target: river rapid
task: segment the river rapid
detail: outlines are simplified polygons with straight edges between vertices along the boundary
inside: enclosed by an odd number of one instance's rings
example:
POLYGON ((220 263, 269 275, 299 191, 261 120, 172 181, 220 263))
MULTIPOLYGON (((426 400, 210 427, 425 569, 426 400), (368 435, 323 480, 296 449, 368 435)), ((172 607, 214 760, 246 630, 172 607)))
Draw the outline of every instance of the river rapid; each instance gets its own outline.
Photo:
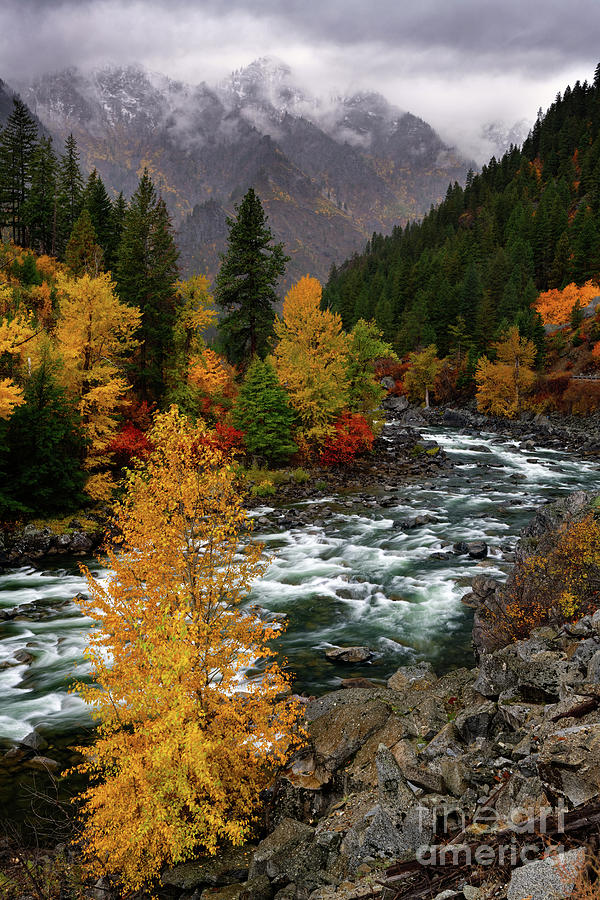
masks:
MULTIPOLYGON (((429 659, 439 673, 459 665, 472 665, 471 638, 472 611, 460 602, 475 574, 503 577, 510 567, 516 536, 540 504, 577 489, 598 489, 598 464, 555 449, 521 449, 517 443, 488 434, 469 436, 439 429, 422 429, 423 437, 438 442, 455 467, 429 481, 409 484, 381 484, 379 498, 366 503, 345 495, 312 501, 319 524, 275 532, 259 525, 255 535, 272 559, 266 576, 255 585, 247 604, 288 617, 288 629, 278 640, 299 693, 316 694, 339 687, 342 678, 357 674, 374 680, 387 678, 400 666, 429 659), (325 659, 325 650, 331 646, 367 645, 374 654, 370 662, 359 666, 334 665, 325 659), (452 553, 453 542, 484 540, 490 545, 488 558, 480 562, 452 553), (320 504, 331 510, 324 522, 317 512, 320 504), (429 521, 414 527, 415 516, 427 516, 429 521)), ((40 571, 28 568, 5 571, 0 578, 0 610, 20 609, 18 617, 0 623, 0 740, 19 741, 36 728, 47 734, 77 732, 90 724, 83 702, 68 692, 69 681, 86 673, 82 653, 91 622, 82 617, 71 598, 87 588, 75 562, 64 562, 40 571)), ((98 563, 91 566, 98 578, 108 574, 98 563)), ((260 520, 269 515, 269 507, 252 512, 260 520)), ((398 426, 389 423, 387 433, 398 426)))

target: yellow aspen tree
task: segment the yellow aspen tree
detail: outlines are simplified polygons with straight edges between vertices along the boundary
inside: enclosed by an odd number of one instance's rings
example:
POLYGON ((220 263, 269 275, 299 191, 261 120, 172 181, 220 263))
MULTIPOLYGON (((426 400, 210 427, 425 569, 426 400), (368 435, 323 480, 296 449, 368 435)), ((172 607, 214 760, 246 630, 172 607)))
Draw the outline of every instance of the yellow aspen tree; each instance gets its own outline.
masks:
POLYGON ((291 404, 301 424, 298 436, 299 445, 305 452, 323 445, 327 437, 333 433, 333 424, 348 402, 346 359, 349 348, 349 337, 343 332, 341 317, 336 313, 321 309, 322 288, 318 280, 306 275, 295 284, 286 295, 283 305, 283 318, 276 321, 275 330, 278 341, 274 353, 274 363, 280 381, 289 394, 291 404))
POLYGON ((512 327, 505 340, 493 344, 497 354, 497 362, 492 362, 484 355, 477 364, 475 377, 477 385, 477 406, 480 411, 511 418, 517 415, 521 410, 523 397, 533 386, 536 377, 533 369, 536 353, 536 348, 532 341, 520 337, 518 327, 512 327))
POLYGON ((404 385, 410 398, 418 401, 425 400, 425 408, 429 408, 430 391, 433 387, 435 380, 443 364, 437 355, 437 348, 435 344, 431 344, 422 351, 416 351, 409 354, 409 360, 410 366, 404 378, 404 385))
POLYGON ((56 331, 57 348, 63 361, 61 381, 77 400, 88 447, 86 467, 90 474, 86 487, 87 493, 94 499, 109 499, 112 488, 112 480, 106 469, 110 461, 109 445, 116 431, 115 409, 129 386, 122 369, 126 353, 135 345, 134 335, 139 325, 140 315, 138 310, 119 301, 109 272, 94 277, 87 274, 75 279, 60 275, 57 282, 60 299, 60 316, 56 331))
POLYGON ((255 579, 265 571, 260 546, 248 538, 249 525, 238 480, 230 460, 207 441, 204 426, 191 424, 175 407, 157 416, 150 437, 154 448, 148 462, 131 473, 124 498, 116 507, 115 524, 119 544, 107 554, 112 573, 107 581, 98 581, 86 569, 90 599, 78 599, 83 611, 99 624, 86 647, 95 683, 77 686, 99 723, 95 745, 80 749, 86 760, 81 768, 92 780, 82 797, 83 850, 94 874, 114 874, 125 888, 135 890, 153 881, 164 864, 175 864, 201 851, 212 853, 222 844, 239 845, 249 836, 255 820, 260 791, 267 785, 276 767, 285 760, 298 710, 293 701, 280 699, 290 689, 269 645, 277 630, 240 606, 255 579), (244 678, 249 667, 261 667, 261 677, 244 678))

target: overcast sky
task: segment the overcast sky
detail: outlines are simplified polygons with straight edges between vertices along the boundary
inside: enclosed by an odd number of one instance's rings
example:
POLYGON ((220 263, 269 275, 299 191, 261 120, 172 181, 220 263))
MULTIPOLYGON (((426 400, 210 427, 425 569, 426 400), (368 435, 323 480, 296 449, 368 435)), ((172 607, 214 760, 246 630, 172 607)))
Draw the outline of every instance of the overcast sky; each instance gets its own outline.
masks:
POLYGON ((545 107, 567 83, 591 78, 600 56, 600 0, 331 0, 62 0, 0 0, 0 76, 9 83, 73 65, 85 67, 110 62, 122 63, 139 62, 157 71, 192 82, 217 80, 262 55, 275 55, 290 64, 299 82, 319 95, 374 88, 404 109, 423 117, 441 132, 443 137, 477 153, 477 134, 482 123, 500 120, 510 124, 523 118, 533 120, 539 106, 545 107))

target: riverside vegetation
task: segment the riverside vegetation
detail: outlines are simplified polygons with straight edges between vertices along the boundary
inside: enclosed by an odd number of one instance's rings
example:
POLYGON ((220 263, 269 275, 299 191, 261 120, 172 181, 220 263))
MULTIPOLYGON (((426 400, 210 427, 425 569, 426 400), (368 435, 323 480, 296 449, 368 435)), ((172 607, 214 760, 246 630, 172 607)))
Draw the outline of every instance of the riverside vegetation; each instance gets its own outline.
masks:
MULTIPOLYGON (((96 172, 83 184, 74 140, 69 139, 60 166, 60 201, 50 147, 18 99, 0 140, 1 225, 12 234, 0 251, 0 508, 9 533, 7 563, 36 516, 66 516, 68 534, 47 534, 46 550, 88 552, 111 518, 108 583, 92 578, 81 608, 100 622, 87 647, 95 680, 75 687, 99 716, 94 746, 80 745, 78 770, 90 778, 79 798, 78 858, 98 891, 154 889, 192 894, 197 888, 226 884, 222 900, 377 895, 373 872, 435 840, 439 808, 454 802, 469 820, 493 799, 498 817, 493 835, 510 827, 510 806, 588 805, 600 792, 595 764, 582 762, 596 748, 599 541, 596 498, 579 494, 524 536, 540 540, 535 553, 524 542, 506 587, 478 581, 472 586, 479 671, 459 670, 437 679, 429 666, 396 672, 385 688, 369 683, 307 702, 295 697, 271 646, 277 628, 239 606, 262 567, 243 502, 244 466, 293 464, 295 485, 306 481, 303 467, 362 472, 383 426, 382 399, 419 424, 423 413, 408 409, 404 394, 421 402, 475 399, 480 411, 514 420, 525 411, 593 413, 596 393, 570 381, 572 371, 592 384, 600 357, 597 295, 597 136, 593 129, 600 90, 599 72, 592 85, 575 86, 542 117, 522 153, 515 150, 458 189, 420 225, 369 246, 387 260, 398 242, 398 272, 405 273, 415 297, 395 314, 375 266, 355 260, 331 278, 324 297, 319 282, 307 275, 290 288, 276 316, 277 286, 287 259, 282 245, 275 242, 254 189, 247 192, 229 223, 229 243, 212 297, 204 275, 179 280, 175 239, 165 205, 145 171, 130 202, 109 199, 96 172), (449 258, 478 250, 487 233, 494 253, 485 287, 477 264, 454 266, 455 288, 435 287, 445 315, 437 318, 415 276, 450 271, 449 258), (228 847, 244 847, 212 865, 179 863, 228 847), (257 847, 245 843, 265 810, 267 835, 257 847), (344 280, 369 270, 367 294, 344 280), (493 284, 507 283, 495 321, 493 284), (98 525, 92 539, 76 517, 81 512, 98 525), (528 248, 526 234, 546 253, 544 266, 528 248), (562 127, 573 109, 581 117, 581 129, 562 127), (562 743, 582 764, 574 777, 562 743), (488 199, 504 178, 503 201, 488 199), (369 298, 378 283, 382 295, 372 310, 369 298), (498 778, 507 786, 499 804, 498 778)), ((4 893, 80 891, 66 848, 51 878, 47 861, 7 841, 4 893)), ((403 443, 417 474, 446 465, 443 453, 407 434, 403 443)), ((458 887, 502 891, 508 873, 500 868, 489 878, 476 867, 458 887)), ((577 849, 566 856, 573 883, 585 872, 577 849)), ((254 492, 268 496, 276 478, 265 473, 254 492)), ((361 648, 345 648, 348 663, 359 658, 361 648)))

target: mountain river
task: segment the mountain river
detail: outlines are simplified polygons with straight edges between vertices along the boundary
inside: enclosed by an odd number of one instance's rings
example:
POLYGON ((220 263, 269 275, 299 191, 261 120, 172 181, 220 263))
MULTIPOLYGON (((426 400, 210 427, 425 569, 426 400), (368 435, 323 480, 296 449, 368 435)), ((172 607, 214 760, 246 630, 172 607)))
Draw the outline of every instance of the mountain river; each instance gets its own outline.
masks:
MULTIPOLYGON (((475 437, 450 431, 425 429, 422 436, 440 443, 456 467, 421 484, 381 485, 381 497, 368 503, 343 495, 309 502, 328 506, 326 522, 276 533, 261 525, 256 532, 272 559, 267 575, 256 584, 247 604, 288 615, 289 624, 279 643, 294 677, 295 691, 313 694, 336 688, 349 674, 382 680, 399 666, 429 659, 438 672, 460 665, 473 665, 470 644, 472 611, 460 603, 474 575, 483 573, 502 578, 511 565, 511 554, 519 532, 540 504, 576 489, 592 489, 598 486, 598 464, 554 449, 523 450, 515 443, 486 433, 475 437), (331 664, 324 656, 329 646, 367 645, 375 654, 369 663, 354 667, 331 664), (454 541, 486 540, 491 552, 481 563, 451 552, 454 541), (425 525, 409 527, 417 514, 429 517, 425 525)), ((69 680, 86 672, 82 654, 90 621, 82 617, 71 598, 86 587, 75 561, 70 565, 63 560, 40 571, 28 568, 5 571, 0 577, 0 609, 23 608, 19 617, 0 623, 0 739, 20 740, 37 726, 60 734, 84 728, 89 722, 83 702, 68 693, 69 680)), ((92 569, 101 578, 108 573, 96 562, 92 569)), ((263 507, 252 512, 261 519, 270 509, 263 507)))

